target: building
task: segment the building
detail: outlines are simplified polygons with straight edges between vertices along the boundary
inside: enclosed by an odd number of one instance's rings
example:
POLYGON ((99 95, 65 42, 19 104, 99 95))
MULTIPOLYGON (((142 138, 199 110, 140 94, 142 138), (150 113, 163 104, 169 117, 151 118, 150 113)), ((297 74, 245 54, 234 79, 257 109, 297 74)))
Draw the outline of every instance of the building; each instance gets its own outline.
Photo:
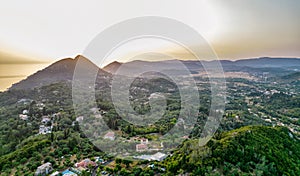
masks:
POLYGON ((76 174, 77 173, 81 173, 86 170, 86 168, 80 167, 76 168, 76 170, 78 172, 75 172, 75 169, 73 167, 72 172, 73 170, 76 174))
POLYGON ((160 161, 164 160, 167 156, 166 154, 159 152, 156 153, 152 155, 147 155, 135 156, 134 158, 145 160, 152 161, 160 161))
POLYGON ((39 132, 39 134, 46 134, 51 133, 52 129, 52 127, 44 126, 45 125, 40 125, 39 132))
POLYGON ((63 176, 79 176, 77 174, 73 172, 68 169, 66 170, 61 173, 62 175, 63 176))
POLYGON ((43 176, 47 175, 53 171, 52 164, 49 162, 46 163, 38 167, 35 173, 35 176, 41 176, 39 175, 43 176))
POLYGON ((148 149, 148 148, 147 144, 137 144, 136 147, 136 151, 139 152, 147 151, 148 149))
POLYGON ((42 116, 42 121, 40 121, 44 124, 46 124, 50 122, 52 120, 46 116, 44 116, 43 118, 42 116))
POLYGON ((20 114, 19 113, 19 118, 23 120, 28 120, 28 115, 20 114))
POLYGON ((144 138, 141 138, 140 141, 141 144, 148 144, 148 139, 144 138))
POLYGON ((109 132, 104 135, 104 139, 108 139, 113 140, 115 139, 115 133, 113 132, 109 132))
POLYGON ((75 164, 76 169, 77 168, 81 168, 79 167, 84 168, 89 168, 89 166, 91 166, 95 167, 96 165, 97 164, 89 159, 85 159, 80 162, 75 164))
POLYGON ((84 118, 83 116, 78 116, 76 119, 77 122, 82 122, 84 118))
POLYGON ((160 161, 164 160, 167 156, 166 154, 159 152, 158 152, 153 155, 152 156, 153 160, 160 161))
POLYGON ((25 115, 29 113, 29 111, 25 109, 25 111, 24 109, 22 113, 25 115))
POLYGON ((270 119, 264 119, 265 122, 267 122, 271 123, 273 121, 270 119))
POLYGON ((106 162, 102 159, 103 158, 98 157, 94 157, 96 162, 103 164, 106 162))

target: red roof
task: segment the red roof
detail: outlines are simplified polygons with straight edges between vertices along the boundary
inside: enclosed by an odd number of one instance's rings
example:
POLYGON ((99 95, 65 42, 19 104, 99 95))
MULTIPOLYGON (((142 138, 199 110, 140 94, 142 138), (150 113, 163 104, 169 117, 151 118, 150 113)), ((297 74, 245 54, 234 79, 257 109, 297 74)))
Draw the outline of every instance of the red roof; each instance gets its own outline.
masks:
POLYGON ((136 150, 143 150, 148 148, 146 144, 137 144, 136 146, 136 150))
POLYGON ((81 162, 75 164, 76 167, 82 167, 87 168, 89 165, 96 166, 96 163, 92 161, 89 159, 84 159, 86 160, 82 160, 81 162))
POLYGON ((106 133, 104 137, 108 137, 113 138, 114 136, 114 132, 108 132, 107 135, 106 133))

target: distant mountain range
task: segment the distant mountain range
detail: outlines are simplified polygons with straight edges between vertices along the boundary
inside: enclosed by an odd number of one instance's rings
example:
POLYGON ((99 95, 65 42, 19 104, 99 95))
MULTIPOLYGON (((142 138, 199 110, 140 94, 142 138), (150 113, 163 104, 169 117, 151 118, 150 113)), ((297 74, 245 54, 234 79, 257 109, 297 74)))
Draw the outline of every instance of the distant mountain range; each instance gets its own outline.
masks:
MULTIPOLYGON (((299 67, 300 65, 300 59, 296 58, 276 58, 262 57, 264 58, 259 58, 240 60, 230 62, 238 66, 245 66, 258 68, 271 67, 299 67)), ((228 61, 227 63, 229 63, 228 61)))
MULTIPOLYGON (((244 71, 249 72, 253 71, 257 72, 272 71, 289 71, 287 70, 294 71, 300 71, 300 59, 296 58, 273 58, 263 57, 265 58, 260 58, 240 60, 235 61, 223 60, 218 61, 223 66, 224 71, 244 71)), ((140 71, 137 69, 154 68, 160 70, 174 70, 179 69, 178 65, 176 60, 160 61, 154 62, 144 61, 135 61, 124 63, 114 62, 110 64, 103 68, 104 70, 113 74, 117 71, 121 65, 123 70, 128 70, 128 72, 134 72, 135 69, 138 73, 140 71)), ((215 64, 217 61, 180 61, 191 71, 204 71, 203 64, 215 64)))
MULTIPOLYGON (((262 58, 258 58, 241 60, 234 61, 224 60, 219 61, 223 68, 225 72, 229 71, 234 72, 238 71, 252 73, 259 73, 268 72, 273 73, 276 75, 282 76, 298 72, 300 71, 300 59, 296 58, 271 58, 266 57, 262 58)), ((52 64, 44 69, 37 72, 23 80, 13 85, 10 89, 30 89, 58 82, 67 82, 71 83, 73 76, 74 71, 77 61, 81 58, 87 62, 91 62, 83 56, 79 55, 74 58, 75 59, 69 58, 63 59, 52 64)), ((98 76, 103 78, 113 76, 110 74, 115 74, 120 67, 127 72, 133 73, 136 72, 141 72, 153 68, 156 70, 167 70, 179 74, 178 62, 177 60, 155 61, 157 62, 142 61, 138 60, 134 61, 125 63, 113 62, 106 66, 102 69, 99 68, 98 76)), ((192 73, 197 73, 200 71, 204 71, 203 65, 198 61, 181 61, 186 68, 192 73)), ((209 64, 213 64, 218 61, 202 61, 202 63, 209 64)))

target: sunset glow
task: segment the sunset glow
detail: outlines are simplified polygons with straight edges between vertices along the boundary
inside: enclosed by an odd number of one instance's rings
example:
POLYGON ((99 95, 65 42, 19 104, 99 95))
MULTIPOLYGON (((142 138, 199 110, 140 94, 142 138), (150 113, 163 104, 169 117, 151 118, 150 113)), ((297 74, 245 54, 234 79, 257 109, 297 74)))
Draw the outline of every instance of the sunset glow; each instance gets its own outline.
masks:
MULTIPOLYGON (((299 12, 300 1, 289 0, 285 1, 277 0, 272 1, 264 0, 247 0, 243 1, 237 0, 211 0, 175 1, 171 0, 163 1, 153 0, 155 1, 134 0, 130 2, 116 1, 101 1, 93 0, 88 2, 60 1, 50 1, 44 2, 31 0, 22 2, 10 1, 1 5, 0 10, 0 65, 1 70, 0 75, 1 85, 0 90, 4 90, 13 82, 20 79, 33 73, 42 67, 34 64, 49 64, 66 57, 73 57, 83 52, 88 43, 99 33, 108 27, 123 20, 141 16, 161 16, 175 19, 184 23, 195 29, 203 36, 216 52, 220 59, 234 60, 265 56, 272 57, 300 57, 300 29, 299 12), (7 64, 16 64, 8 67, 7 64), (13 76, 13 80, 8 79, 13 76), (126 6, 131 8, 122 8, 126 6), (10 69, 13 67, 18 69, 10 69)), ((146 48, 146 50, 177 53, 183 59, 189 59, 188 54, 172 45, 160 41, 150 44, 140 45, 132 44, 128 47, 123 48, 112 56, 112 60, 125 61, 127 57, 145 51, 141 48, 146 48)))

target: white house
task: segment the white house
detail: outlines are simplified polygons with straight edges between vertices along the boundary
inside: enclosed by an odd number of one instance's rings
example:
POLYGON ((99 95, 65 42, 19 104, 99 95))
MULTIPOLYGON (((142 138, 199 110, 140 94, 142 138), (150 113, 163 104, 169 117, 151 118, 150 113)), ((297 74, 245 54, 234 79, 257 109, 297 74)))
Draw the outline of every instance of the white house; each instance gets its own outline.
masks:
POLYGON ((24 111, 23 109, 23 114, 26 115, 30 112, 26 109, 24 111))
POLYGON ((28 115, 20 114, 19 113, 19 118, 23 120, 28 120, 28 115))
POLYGON ((46 163, 38 167, 35 173, 35 176, 42 175, 47 175, 52 172, 53 168, 52 169, 52 164, 49 162, 46 163))
POLYGON ((141 138, 140 141, 141 144, 148 144, 148 139, 146 138, 141 138))
POLYGON ((43 118, 42 116, 42 121, 40 121, 44 124, 46 124, 52 120, 46 116, 44 116, 43 118))
POLYGON ((152 155, 153 160, 160 161, 164 160, 167 156, 166 154, 159 152, 155 153, 157 154, 152 155))

